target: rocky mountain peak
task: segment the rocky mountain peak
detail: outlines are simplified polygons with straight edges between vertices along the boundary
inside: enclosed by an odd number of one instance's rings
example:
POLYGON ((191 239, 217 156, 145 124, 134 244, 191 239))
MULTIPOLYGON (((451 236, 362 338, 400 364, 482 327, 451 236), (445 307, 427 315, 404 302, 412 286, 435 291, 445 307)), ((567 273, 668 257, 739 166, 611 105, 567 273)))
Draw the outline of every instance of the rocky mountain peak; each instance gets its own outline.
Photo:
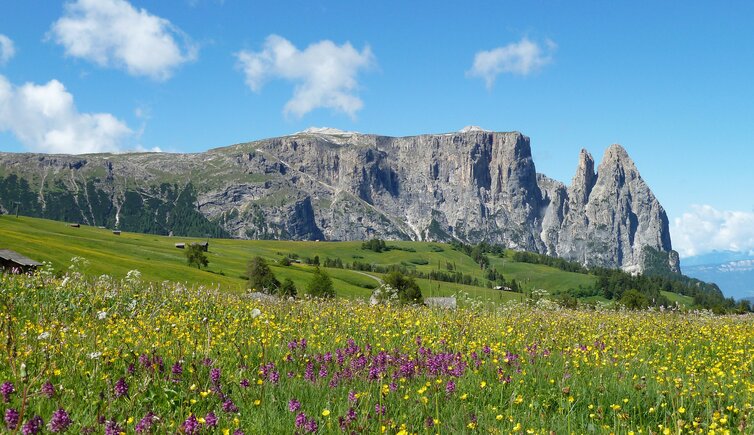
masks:
POLYGON ((596 174, 594 170, 594 160, 592 156, 586 149, 582 149, 579 156, 579 161, 577 169, 572 181, 569 191, 569 195, 572 201, 583 206, 587 203, 591 191, 596 181, 596 174))
POLYGON ((194 154, 167 154, 87 155, 84 163, 80 157, 0 153, 0 209, 10 210, 14 201, 22 201, 27 215, 99 225, 117 225, 121 230, 177 234, 201 227, 201 232, 241 238, 270 239, 362 240, 372 238, 444 241, 485 242, 557 256, 592 266, 619 267, 632 271, 643 271, 649 251, 653 262, 666 257, 669 269, 678 270, 677 259, 672 254, 666 214, 644 181, 626 151, 618 144, 608 148, 596 173, 594 158, 584 149, 580 153, 577 171, 569 187, 536 172, 528 137, 518 132, 491 132, 471 125, 459 132, 402 137, 376 136, 319 126, 280 138, 272 138, 194 154))
POLYGON ((487 130, 482 128, 478 126, 471 125, 465 127, 458 131, 458 133, 482 132, 490 132, 490 130, 487 130))

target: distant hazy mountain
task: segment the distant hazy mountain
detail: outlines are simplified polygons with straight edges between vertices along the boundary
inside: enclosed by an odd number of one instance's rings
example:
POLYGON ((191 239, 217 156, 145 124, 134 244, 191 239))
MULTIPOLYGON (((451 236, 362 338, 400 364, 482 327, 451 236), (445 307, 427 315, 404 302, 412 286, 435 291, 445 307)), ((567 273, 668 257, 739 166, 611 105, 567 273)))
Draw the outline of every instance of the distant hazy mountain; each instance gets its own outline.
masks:
POLYGON ((728 251, 716 251, 707 254, 683 259, 683 270, 686 275, 708 282, 714 282, 720 287, 726 297, 733 297, 737 299, 748 298, 754 302, 754 254, 728 251))
POLYGON ((392 137, 323 128, 192 154, 143 153, 137 154, 56 155, 0 153, 0 211, 12 212, 18 204, 21 214, 158 234, 231 236, 237 238, 315 240, 355 240, 372 238, 439 241, 486 242, 560 257, 592 266, 619 267, 632 272, 664 270, 678 272, 678 256, 672 249, 666 213, 640 175, 625 149, 618 145, 610 145, 597 169, 591 155, 583 149, 570 187, 537 173, 532 157, 529 138, 517 132, 492 132, 471 126, 458 132, 401 137, 392 137))

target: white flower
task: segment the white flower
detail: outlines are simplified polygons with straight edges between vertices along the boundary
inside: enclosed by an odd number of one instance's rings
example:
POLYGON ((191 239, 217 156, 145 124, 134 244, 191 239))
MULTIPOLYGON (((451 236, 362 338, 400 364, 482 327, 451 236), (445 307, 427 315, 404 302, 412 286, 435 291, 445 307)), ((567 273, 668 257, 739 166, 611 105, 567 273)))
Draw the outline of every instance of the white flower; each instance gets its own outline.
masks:
POLYGON ((97 318, 100 320, 102 320, 106 319, 108 313, 105 311, 99 311, 97 314, 97 318))
POLYGON ((49 338, 50 334, 49 332, 45 331, 38 335, 38 340, 44 340, 48 338, 49 338))
POLYGON ((251 311, 251 317, 254 318, 255 318, 261 315, 261 311, 259 309, 255 308, 251 311))
POLYGON ((103 354, 100 352, 92 352, 88 354, 89 359, 97 359, 103 354))

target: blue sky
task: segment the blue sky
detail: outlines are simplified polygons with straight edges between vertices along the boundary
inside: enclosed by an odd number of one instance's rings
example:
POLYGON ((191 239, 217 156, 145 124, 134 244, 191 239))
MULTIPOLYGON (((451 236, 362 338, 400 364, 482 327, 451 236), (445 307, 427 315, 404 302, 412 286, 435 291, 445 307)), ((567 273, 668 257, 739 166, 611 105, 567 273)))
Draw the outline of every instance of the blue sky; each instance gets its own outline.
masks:
POLYGON ((84 0, 55 3, 36 0, 4 3, 0 7, 0 78, 0 151, 64 151, 150 149, 191 152, 299 131, 311 126, 328 126, 371 133, 402 135, 454 131, 471 124, 498 131, 518 130, 531 137, 537 170, 569 184, 581 148, 589 149, 598 161, 612 142, 624 145, 669 214, 675 247, 685 256, 716 250, 754 251, 754 121, 754 25, 754 4, 747 2, 566 1, 490 2, 262 2, 203 0, 152 1, 84 0))

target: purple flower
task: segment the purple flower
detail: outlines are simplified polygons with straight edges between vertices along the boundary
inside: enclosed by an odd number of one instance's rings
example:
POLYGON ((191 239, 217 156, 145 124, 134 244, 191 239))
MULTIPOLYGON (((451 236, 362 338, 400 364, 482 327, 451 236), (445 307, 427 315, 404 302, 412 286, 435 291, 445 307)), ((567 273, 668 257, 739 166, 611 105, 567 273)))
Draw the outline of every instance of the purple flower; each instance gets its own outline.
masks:
POLYGON ((171 369, 171 373, 175 376, 177 377, 181 376, 183 372, 183 368, 180 362, 176 362, 172 367, 171 369))
POLYGON ((248 388, 250 385, 250 383, 248 379, 245 378, 240 381, 240 386, 244 388, 248 388))
POLYGON ((135 427, 135 433, 140 434, 149 433, 154 423, 157 419, 154 413, 150 412, 138 422, 135 427))
POLYGON ((236 429, 233 433, 233 435, 245 435, 243 431, 240 429, 236 429))
POLYGON ((353 402, 352 403, 357 401, 356 393, 354 391, 349 391, 348 396, 348 398, 349 402, 353 402))
POLYGON ((32 435, 40 433, 44 425, 43 419, 39 416, 35 416, 24 424, 20 432, 24 435, 32 435))
POLYGON ((63 408, 60 408, 54 412, 48 424, 48 429, 54 433, 65 432, 70 425, 72 424, 72 420, 68 414, 63 408))
POLYGON ((449 380, 446 385, 445 390, 447 394, 451 394, 455 391, 456 387, 455 383, 453 380, 449 380))
POLYGON ((127 383, 124 378, 121 377, 116 383, 114 387, 114 393, 116 398, 119 398, 128 395, 129 387, 127 383))
POLYGON ((19 419, 20 415, 19 415, 18 411, 13 408, 8 408, 5 412, 4 419, 6 426, 9 430, 14 430, 18 427, 19 419))
POLYGON ((219 384, 221 375, 221 370, 218 368, 212 368, 210 371, 210 379, 212 383, 216 385, 219 384))
POLYGON ((194 434, 198 433, 200 429, 200 425, 196 417, 192 414, 186 419, 182 425, 183 431, 187 434, 194 434))
POLYGON ((234 413, 239 411, 238 407, 234 404, 232 400, 228 399, 223 403, 222 408, 224 412, 229 413, 234 413))
POLYGON ((105 423, 105 435, 119 435, 124 430, 113 420, 107 420, 105 423))
POLYGON ((54 397, 55 393, 55 388, 53 384, 49 381, 47 381, 41 388, 40 390, 41 394, 48 398, 50 398, 54 397))
POLYGON ((148 355, 146 354, 141 354, 138 359, 139 363, 145 368, 149 368, 151 365, 151 361, 148 355))
POLYGON ((303 413, 298 413, 295 419, 295 424, 296 428, 302 428, 308 420, 305 414, 303 413))
POLYGON ((384 415, 386 411, 386 407, 384 405, 380 405, 379 403, 375 405, 375 410, 376 414, 380 415, 384 415))
POLYGON ((288 408, 290 412, 294 412, 298 411, 301 407, 301 403, 297 400, 295 399, 291 399, 288 404, 288 408))
POLYGON ((205 417, 205 423, 208 427, 212 428, 216 427, 218 423, 218 419, 214 412, 210 411, 205 417))
POLYGON ((307 432, 312 433, 316 432, 318 429, 318 424, 316 420, 314 419, 310 419, 305 423, 304 427, 307 432))
POLYGON ((3 397, 3 398, 6 403, 10 402, 10 395, 15 392, 15 388, 13 384, 10 382, 5 381, 1 386, 0 384, 0 393, 3 397))
POLYGON ((427 417, 425 421, 425 426, 428 428, 432 428, 434 425, 434 419, 431 417, 427 417))

